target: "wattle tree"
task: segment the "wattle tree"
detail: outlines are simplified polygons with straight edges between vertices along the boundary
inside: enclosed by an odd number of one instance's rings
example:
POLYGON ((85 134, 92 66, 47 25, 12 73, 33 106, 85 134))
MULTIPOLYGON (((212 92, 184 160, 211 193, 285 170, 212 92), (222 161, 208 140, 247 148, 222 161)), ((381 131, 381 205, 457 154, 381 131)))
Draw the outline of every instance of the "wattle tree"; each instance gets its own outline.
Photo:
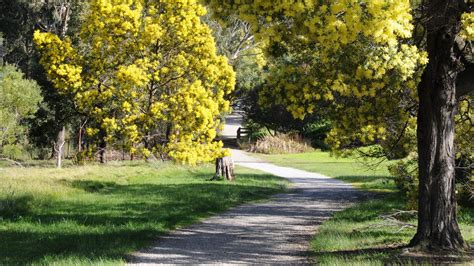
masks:
POLYGON ((301 118, 314 111, 323 112, 335 123, 328 139, 335 149, 342 148, 355 141, 362 144, 379 143, 390 143, 398 133, 411 129, 417 136, 417 149, 419 156, 419 177, 420 183, 418 225, 417 233, 411 242, 413 246, 430 249, 460 250, 467 247, 457 224, 454 181, 455 177, 455 118, 459 99, 472 92, 474 88, 474 73, 467 47, 473 38, 473 24, 472 1, 425 0, 417 2, 416 11, 408 0, 329 0, 315 1, 293 0, 205 0, 206 4, 213 8, 218 16, 226 16, 231 12, 250 23, 258 41, 262 42, 268 55, 283 54, 291 59, 289 64, 274 64, 269 60, 270 75, 263 93, 268 101, 285 105, 294 116, 301 118), (414 29, 413 12, 420 18, 419 22, 424 35, 422 44, 415 45, 412 33, 414 29))
POLYGON ((34 33, 34 41, 42 56, 41 61, 51 82, 61 93, 72 94, 80 111, 90 118, 87 130, 89 137, 97 139, 100 158, 104 162, 104 151, 108 144, 122 145, 133 153, 140 153, 147 158, 152 153, 166 154, 177 161, 192 164, 210 161, 223 155, 222 143, 214 141, 220 122, 221 114, 229 111, 229 103, 225 98, 234 90, 235 74, 225 58, 217 55, 216 46, 210 30, 200 19, 207 10, 196 0, 177 1, 173 0, 154 1, 138 0, 96 0, 91 2, 76 43, 51 33, 34 33))

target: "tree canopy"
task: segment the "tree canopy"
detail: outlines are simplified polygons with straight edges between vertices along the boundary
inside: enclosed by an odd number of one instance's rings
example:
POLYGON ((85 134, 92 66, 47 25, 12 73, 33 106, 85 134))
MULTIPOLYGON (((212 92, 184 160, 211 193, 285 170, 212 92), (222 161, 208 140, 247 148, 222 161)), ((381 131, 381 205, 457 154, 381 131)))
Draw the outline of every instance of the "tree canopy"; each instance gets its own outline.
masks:
POLYGON ((12 156, 19 153, 26 141, 25 136, 26 134, 25 119, 31 117, 36 111, 42 98, 40 94, 40 89, 35 81, 24 78, 24 74, 11 65, 0 66, 0 151, 0 155, 8 156, 12 156))
POLYGON ((87 131, 89 136, 97 136, 112 144, 116 139, 125 140, 125 145, 134 153, 138 143, 146 143, 139 151, 146 156, 155 151, 165 152, 176 160, 193 164, 204 161, 209 161, 221 155, 222 143, 213 141, 216 136, 216 130, 220 125, 219 114, 229 111, 229 103, 224 97, 233 91, 235 80, 235 74, 225 58, 217 55, 215 44, 208 26, 202 23, 199 18, 207 11, 196 1, 162 1, 158 2, 138 1, 93 1, 80 33, 80 39, 77 45, 67 38, 63 40, 51 33, 35 33, 35 43, 42 53, 42 62, 51 81, 58 90, 72 94, 79 109, 93 118, 96 126, 90 126, 87 131))

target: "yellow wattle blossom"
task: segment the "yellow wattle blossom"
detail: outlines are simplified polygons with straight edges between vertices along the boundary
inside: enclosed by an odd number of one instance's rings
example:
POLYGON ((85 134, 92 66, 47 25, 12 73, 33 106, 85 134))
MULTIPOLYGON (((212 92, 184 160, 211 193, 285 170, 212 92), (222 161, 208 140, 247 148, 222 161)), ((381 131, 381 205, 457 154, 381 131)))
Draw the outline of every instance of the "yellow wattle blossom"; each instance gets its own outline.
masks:
MULTIPOLYGON (((264 105, 283 104, 294 117, 302 119, 308 114, 314 112, 323 114, 334 122, 332 131, 327 140, 336 148, 349 146, 353 143, 366 144, 389 142, 388 136, 394 136, 393 132, 401 131, 407 120, 413 126, 407 108, 402 103, 416 104, 416 87, 423 69, 427 62, 427 55, 413 45, 404 44, 403 40, 411 37, 413 29, 410 0, 331 0, 313 1, 291 0, 260 0, 256 1, 238 0, 205 0, 211 7, 215 7, 218 16, 225 16, 229 13, 235 13, 242 19, 251 23, 259 41, 265 44, 268 54, 276 53, 276 57, 283 53, 286 57, 283 64, 277 58, 272 60, 271 56, 266 60, 269 73, 266 84, 261 93, 259 103, 264 105), (280 48, 276 52, 272 51, 275 47, 280 48)), ((470 24, 467 15, 464 19, 466 25, 470 24)))
POLYGON ((469 12, 471 13, 467 13, 463 14, 461 19, 462 25, 461 36, 466 39, 472 41, 474 40, 474 12, 469 12))
POLYGON ((80 110, 91 118, 91 123, 97 126, 87 129, 89 136, 104 137, 110 144, 120 140, 130 151, 139 152, 147 158, 152 150, 165 152, 173 159, 191 164, 210 161, 223 154, 222 143, 214 141, 217 128, 221 125, 220 114, 230 111, 229 102, 224 98, 233 91, 235 84, 235 74, 225 58, 217 55, 216 46, 209 28, 200 19, 207 12, 198 0, 168 0, 156 1, 132 0, 93 0, 90 4, 90 10, 81 28, 79 44, 74 47, 68 39, 62 40, 53 34, 36 32, 34 38, 35 43, 42 56, 41 61, 47 72, 48 77, 59 91, 72 94, 80 110))

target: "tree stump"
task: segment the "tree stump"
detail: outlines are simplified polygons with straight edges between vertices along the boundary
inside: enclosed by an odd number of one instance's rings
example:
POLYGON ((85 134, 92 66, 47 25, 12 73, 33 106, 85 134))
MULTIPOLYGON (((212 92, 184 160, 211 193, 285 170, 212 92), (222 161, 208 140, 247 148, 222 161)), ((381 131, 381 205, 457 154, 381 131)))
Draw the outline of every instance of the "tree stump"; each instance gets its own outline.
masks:
POLYGON ((219 180, 222 175, 226 180, 232 181, 235 179, 234 170, 234 164, 232 159, 229 155, 225 157, 219 158, 216 159, 216 172, 214 176, 211 180, 219 180))

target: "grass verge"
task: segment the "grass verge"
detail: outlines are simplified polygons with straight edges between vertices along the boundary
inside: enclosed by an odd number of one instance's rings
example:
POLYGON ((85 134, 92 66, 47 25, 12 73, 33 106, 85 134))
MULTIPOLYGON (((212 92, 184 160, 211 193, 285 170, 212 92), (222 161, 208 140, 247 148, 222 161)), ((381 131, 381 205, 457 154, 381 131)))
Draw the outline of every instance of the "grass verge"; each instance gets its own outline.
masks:
POLYGON ((105 166, 88 166, 59 169, 43 168, 0 168, 0 265, 31 264, 51 264, 60 265, 83 264, 123 264, 126 255, 148 245, 160 235, 172 230, 198 221, 203 218, 245 202, 262 199, 285 190, 287 182, 282 179, 242 168, 237 169, 238 176, 236 182, 209 182, 214 170, 212 166, 204 166, 195 168, 179 166, 168 163, 116 163, 105 166))
MULTIPOLYGON (((310 252, 313 261, 322 265, 367 265, 437 263, 446 263, 438 258, 414 259, 410 257, 401 256, 402 247, 408 243, 415 233, 416 216, 404 213, 396 218, 396 223, 391 222, 381 216, 406 210, 407 202, 403 195, 399 193, 387 169, 388 163, 383 163, 376 167, 369 169, 356 160, 349 158, 336 159, 324 152, 312 152, 310 153, 271 155, 255 155, 262 159, 279 165, 297 168, 326 175, 351 183, 357 187, 368 191, 377 192, 379 196, 367 201, 358 203, 343 211, 336 213, 332 218, 321 225, 311 243, 310 252)), ((465 240, 474 246, 474 209, 461 208, 458 214, 459 223, 465 240)), ((448 263, 457 259, 448 259, 448 263)))

